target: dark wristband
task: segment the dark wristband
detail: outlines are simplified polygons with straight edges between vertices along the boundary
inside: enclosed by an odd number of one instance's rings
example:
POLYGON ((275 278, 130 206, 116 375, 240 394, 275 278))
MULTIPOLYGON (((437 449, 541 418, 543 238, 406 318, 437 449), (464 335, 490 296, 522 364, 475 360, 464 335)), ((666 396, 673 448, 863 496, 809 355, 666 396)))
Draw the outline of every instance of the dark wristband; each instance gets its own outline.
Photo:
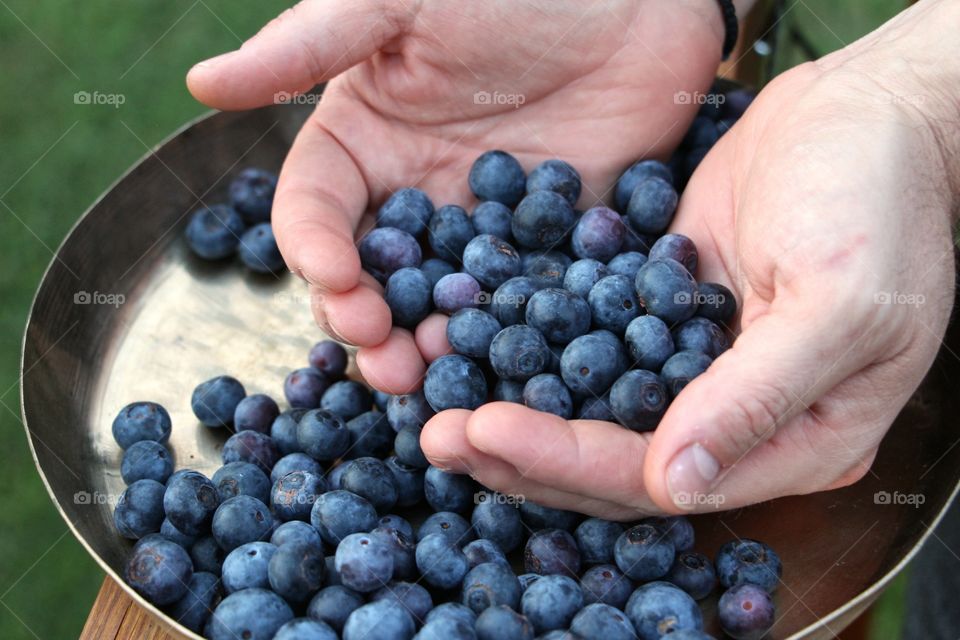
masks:
POLYGON ((733 0, 718 0, 721 10, 723 18, 725 32, 725 36, 722 51, 722 59, 726 61, 734 48, 738 38, 739 27, 733 0))

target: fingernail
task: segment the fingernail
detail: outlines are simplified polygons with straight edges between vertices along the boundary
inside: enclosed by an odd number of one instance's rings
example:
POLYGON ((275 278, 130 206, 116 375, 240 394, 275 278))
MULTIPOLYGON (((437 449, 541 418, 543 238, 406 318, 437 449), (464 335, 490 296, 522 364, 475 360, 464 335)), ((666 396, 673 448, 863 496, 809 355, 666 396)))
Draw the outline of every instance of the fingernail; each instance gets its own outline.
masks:
POLYGON ((667 469, 666 477, 667 487, 672 500, 677 507, 686 510, 693 509, 699 501, 711 491, 721 469, 720 464, 707 449, 698 443, 694 443, 681 450, 673 459, 667 469))

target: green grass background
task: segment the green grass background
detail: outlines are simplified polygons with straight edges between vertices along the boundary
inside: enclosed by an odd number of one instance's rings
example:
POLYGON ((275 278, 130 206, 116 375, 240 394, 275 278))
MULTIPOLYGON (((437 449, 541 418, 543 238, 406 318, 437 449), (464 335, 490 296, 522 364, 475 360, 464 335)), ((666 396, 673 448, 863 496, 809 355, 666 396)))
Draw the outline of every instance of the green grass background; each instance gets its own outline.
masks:
MULTIPOLYGON (((194 61, 235 47, 290 3, 277 0, 92 0, 69 4, 31 0, 0 0, 0 317, 0 506, 0 639, 77 637, 104 576, 73 538, 51 504, 31 460, 19 417, 18 366, 21 336, 32 294, 55 249, 77 217, 114 179, 147 151, 138 138, 152 146, 185 121, 205 111, 187 94, 182 77, 194 61), (74 105, 75 91, 122 93, 127 101, 120 107, 74 105), (136 137, 119 121, 122 117, 136 137)), ((797 25, 822 53, 837 48, 874 28, 902 6, 902 2, 879 0, 838 3, 833 0, 788 0, 789 12, 781 25, 797 25)), ((887 638, 898 625, 903 592, 902 581, 881 602, 875 638, 887 638)), ((803 60, 789 45, 778 54, 777 67, 782 68, 803 60)))

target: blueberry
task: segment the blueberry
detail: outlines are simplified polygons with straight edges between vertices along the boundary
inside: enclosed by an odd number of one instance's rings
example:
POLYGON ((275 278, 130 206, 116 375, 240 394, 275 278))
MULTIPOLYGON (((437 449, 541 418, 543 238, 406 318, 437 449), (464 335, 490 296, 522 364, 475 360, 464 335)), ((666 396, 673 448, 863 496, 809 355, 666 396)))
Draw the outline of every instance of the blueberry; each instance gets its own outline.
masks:
POLYGON ((251 496, 241 495, 228 499, 221 503, 214 515, 212 521, 212 534, 220 547, 228 553, 238 547, 249 542, 260 541, 267 539, 272 531, 274 521, 269 508, 261 501, 251 496))
POLYGON ((619 523, 598 518, 589 518, 581 523, 577 528, 574 534, 581 556, 582 562, 587 565, 598 564, 608 564, 613 562, 613 550, 615 542, 624 531, 623 527, 619 523))
POLYGON ((359 241, 358 248, 362 266, 369 272, 383 282, 394 272, 405 267, 418 267, 422 260, 422 254, 420 246, 416 239, 408 233, 399 229, 383 227, 371 230, 359 241))
MULTIPOLYGON (((165 518, 162 523, 159 530, 159 534, 187 549, 188 549, 196 542, 196 536, 188 535, 178 530, 169 520, 165 518)), ((162 509, 162 500, 161 507, 162 509)))
POLYGON ((580 565, 580 555, 574 538, 569 532, 558 529, 545 529, 534 532, 528 539, 524 551, 524 564, 526 571, 543 575, 566 575, 576 578, 579 573, 580 565))
POLYGON ((537 640, 584 640, 581 636, 568 630, 561 630, 557 629, 548 632, 537 637, 537 640))
POLYGON ((628 600, 634 588, 632 583, 617 567, 610 564, 601 564, 592 567, 583 574, 580 582, 586 604, 601 602, 622 609, 628 600))
POLYGON ((713 566, 709 559, 702 554, 691 551, 685 551, 677 555, 674 564, 664 578, 685 591, 696 600, 700 600, 710 595, 713 591, 717 583, 717 577, 713 566))
POLYGON ((446 329, 447 340, 458 354, 474 358, 488 358, 490 344, 495 336, 502 328, 499 322, 489 313, 475 309, 461 309, 451 316, 446 329))
POLYGON ((720 284, 704 282, 698 284, 700 305, 697 310, 697 315, 712 321, 722 326, 728 326, 736 315, 737 307, 736 298, 728 288, 720 284))
POLYGON ((691 124, 682 142, 682 146, 689 149, 706 147, 708 148, 713 146, 719 138, 719 134, 715 121, 708 117, 698 115, 691 124))
POLYGON ((239 256, 242 263, 253 272, 265 274, 276 273, 285 269, 285 263, 278 247, 272 227, 268 221, 251 227, 244 232, 240 239, 239 246, 239 256))
POLYGON ((638 316, 640 309, 634 290, 633 283, 629 277, 621 275, 610 275, 597 282, 591 290, 587 299, 592 313, 593 323, 595 327, 608 330, 621 337, 629 323, 638 316))
POLYGON ((511 228, 514 238, 520 245, 533 249, 550 249, 561 243, 574 226, 576 219, 576 213, 568 201, 561 195, 552 191, 538 191, 526 196, 518 205, 513 216, 511 228))
POLYGON ((520 276, 508 280, 495 290, 491 297, 490 312, 500 323, 504 327, 525 323, 525 314, 526 304, 530 298, 541 286, 531 278, 524 276, 520 276))
POLYGON ((631 357, 636 367, 652 371, 659 371, 667 360, 675 353, 675 347, 672 335, 668 326, 660 318, 650 315, 643 315, 632 320, 626 328, 625 341, 631 357))
POLYGON ((521 597, 521 610, 533 625, 537 633, 543 634, 548 631, 566 628, 583 605, 583 594, 578 584, 572 579, 564 575, 548 575, 540 578, 528 586, 521 597))
POLYGON ((725 589, 747 583, 756 585, 771 592, 775 590, 782 574, 782 563, 777 553, 768 545, 752 539, 742 539, 728 542, 721 547, 716 558, 716 570, 721 584, 725 589))
POLYGON ((682 169, 684 176, 684 182, 688 181, 696 169, 703 160, 709 151, 709 147, 696 147, 687 152, 686 156, 683 159, 683 165, 682 169))
POLYGON ((493 401, 500 401, 511 402, 523 404, 523 390, 525 383, 518 382, 500 379, 497 382, 493 392, 493 401))
POLYGON ((223 561, 222 572, 222 580, 225 591, 229 594, 248 588, 270 589, 268 573, 269 563, 278 547, 271 543, 260 541, 254 541, 242 545, 232 550, 223 561))
POLYGON ((518 161, 509 153, 499 150, 493 150, 482 153, 473 164, 469 172, 468 179, 469 186, 474 195, 480 200, 491 200, 511 207, 517 204, 523 196, 526 186, 526 174, 518 161))
POLYGON ((699 351, 714 359, 728 349, 730 345, 725 332, 718 325, 703 317, 694 317, 672 329, 672 334, 677 351, 699 351))
POLYGON ((630 224, 628 216, 625 214, 621 216, 621 220, 624 224, 625 228, 625 234, 623 243, 621 247, 621 252, 638 252, 645 255, 649 252, 657 237, 651 235, 638 233, 630 224))
POLYGON ((315 344, 311 349, 308 355, 309 366, 319 371, 332 381, 344 376, 348 363, 349 357, 345 348, 334 340, 325 340, 315 344))
POLYGON ((251 430, 269 434, 271 426, 280 413, 279 408, 275 401, 265 394, 253 394, 242 399, 237 405, 234 411, 233 426, 236 431, 251 430))
POLYGON ((738 119, 745 113, 756 97, 756 93, 746 88, 738 88, 725 93, 721 111, 723 118, 727 118, 738 119))
POLYGON ((433 602, 429 591, 419 584, 400 581, 394 581, 382 587, 372 594, 371 601, 385 600, 393 602, 407 611, 414 619, 418 625, 423 623, 427 614, 433 607, 433 602))
POLYGON ((752 584, 746 583, 730 588, 720 597, 717 612, 721 628, 729 636, 737 640, 758 640, 766 635, 775 622, 775 606, 769 593, 762 588, 752 584))
POLYGON ((393 395, 373 388, 372 392, 375 408, 382 412, 386 412, 388 401, 393 395))
POLYGON ((452 408, 475 409, 485 402, 487 397, 487 388, 486 381, 480 368, 469 358, 459 355, 444 355, 433 361, 427 370, 424 380, 424 394, 431 407, 437 412, 452 408))
POLYGON ((274 529, 270 539, 270 543, 277 546, 293 542, 312 544, 319 547, 322 547, 322 540, 316 529, 311 525, 306 522, 298 520, 293 520, 280 524, 274 529))
POLYGON ((377 227, 391 227, 400 229, 415 237, 421 236, 435 210, 432 201, 422 190, 410 187, 400 189, 391 194, 377 212, 377 227))
POLYGON ((177 477, 171 478, 163 496, 162 505, 166 516, 175 527, 188 535, 198 535, 208 530, 213 515, 220 503, 219 492, 213 483, 201 473, 194 471, 188 471, 177 477))
POLYGON ((398 461, 406 465, 417 468, 426 469, 429 465, 419 443, 421 427, 409 426, 404 428, 398 433, 394 442, 394 450, 398 461))
POLYGON ((484 201, 475 207, 471 216, 472 224, 477 235, 489 234, 509 242, 512 238, 511 226, 512 216, 512 210, 503 204, 495 201, 484 201))
POLYGON ((648 257, 650 261, 672 259, 682 264, 691 274, 695 274, 698 266, 698 253, 695 245, 691 239, 681 234, 666 234, 658 239, 651 248, 648 257))
POLYGON ((297 618, 288 622, 281 627, 274 636, 272 640, 339 640, 338 634, 327 624, 319 621, 307 618, 297 618))
POLYGON ((526 591, 528 587, 542 577, 540 574, 532 573, 525 573, 518 576, 518 580, 521 586, 521 591, 526 591))
POLYGON ((610 405, 612 413, 620 424, 632 430, 640 432, 654 430, 669 406, 669 397, 667 387, 659 376, 649 371, 638 369, 625 372, 612 386, 610 392, 610 405))
POLYGON ((125 406, 118 414, 112 424, 112 435, 120 447, 126 449, 138 441, 148 440, 164 444, 169 438, 172 426, 169 414, 161 405, 153 402, 135 402, 125 406))
POLYGON ((300 418, 296 431, 299 448, 315 460, 327 461, 337 459, 345 453, 350 445, 352 435, 341 417, 329 411, 321 409, 308 411, 300 418))
POLYGON ((693 351, 680 351, 669 358, 661 370, 661 375, 672 396, 676 397, 690 381, 706 371, 712 361, 710 357, 702 353, 693 351))
POLYGON ((350 445, 343 455, 344 459, 351 459, 370 456, 377 457, 384 457, 389 453, 393 445, 395 434, 385 414, 375 411, 368 411, 347 422, 346 426, 351 436, 350 445))
POLYGON ((446 205, 436 210, 429 220, 428 231, 429 244, 437 256, 455 265, 461 263, 465 248, 474 236, 474 230, 468 214, 462 207, 455 205, 446 205))
POLYGON ((458 545, 454 542, 450 541, 442 534, 430 534, 419 540, 416 549, 416 560, 417 566, 425 581, 430 585, 438 589, 452 589, 461 583, 469 568, 469 562, 458 545))
POLYGON ((278 448, 279 455, 285 455, 301 451, 297 438, 297 429, 299 421, 306 412, 307 409, 297 408, 295 409, 289 409, 283 412, 275 419, 270 428, 270 434, 278 448))
POLYGON ((470 275, 466 273, 454 273, 443 277, 438 281, 433 290, 433 298, 434 304, 439 311, 449 314, 463 308, 477 307, 481 301, 481 288, 478 282, 470 275))
POLYGON ((639 270, 646 264, 648 260, 647 256, 639 252, 630 252, 622 253, 612 259, 607 265, 608 271, 612 274, 617 274, 626 276, 630 278, 635 278, 639 270))
POLYGON ((171 455, 165 446, 153 441, 145 440, 134 443, 126 450, 121 461, 121 475, 125 483, 130 484, 142 479, 150 479, 164 484, 173 472, 173 463, 171 455))
POLYGON ((559 344, 566 344, 578 336, 585 334, 589 330, 591 318, 590 308, 585 300, 567 290, 548 288, 535 292, 526 306, 526 320, 528 325, 540 331, 546 340, 559 344))
POLYGON ((401 606, 397 606, 396 602, 384 599, 375 601, 362 606, 353 611, 347 619, 343 629, 342 640, 370 640, 374 638, 381 640, 410 640, 415 632, 415 623, 408 611, 401 606))
POLYGON ((670 169, 664 164, 656 160, 642 160, 633 165, 623 173, 617 182, 615 192, 615 201, 617 209, 622 212, 627 210, 628 204, 634 190, 640 182, 650 177, 658 177, 669 182, 673 181, 673 175, 670 169))
POLYGON ((326 566, 322 548, 310 543, 292 542, 277 548, 269 562, 268 571, 270 585, 273 591, 291 603, 304 603, 324 585, 326 566))
POLYGON ((544 529, 559 529, 570 532, 576 528, 581 516, 575 512, 547 507, 529 500, 524 500, 520 505, 519 509, 523 520, 527 527, 533 531, 544 529))
POLYGON ((380 536, 363 533, 354 533, 343 538, 337 547, 335 559, 336 569, 344 586, 360 593, 368 593, 380 588, 391 580, 394 568, 392 551, 380 536))
POLYGON ((325 542, 332 545, 338 544, 340 540, 349 534, 371 530, 376 526, 377 520, 376 510, 370 502, 358 495, 346 490, 332 490, 319 496, 314 504, 311 514, 311 523, 318 531, 325 542))
POLYGON ((472 626, 458 619, 446 618, 440 618, 425 624, 413 638, 413 640, 477 640, 477 635, 472 626))
POLYGON ((429 623, 442 619, 455 620, 463 623, 467 625, 472 629, 477 619, 477 614, 470 608, 462 604, 455 602, 447 602, 437 606, 426 615, 426 622, 429 623))
POLYGON ((154 479, 142 479, 134 482, 123 491, 114 509, 114 523, 117 530, 122 536, 132 539, 142 538, 148 534, 158 532, 164 520, 164 507, 163 503, 165 489, 164 485, 154 479))
POLYGON ((423 521, 417 532, 417 539, 420 540, 435 533, 441 535, 450 542, 462 547, 474 539, 475 535, 470 523, 463 517, 453 512, 440 511, 432 514, 423 521))
POLYGON ((431 291, 435 288, 438 281, 444 276, 456 273, 457 269, 444 260, 437 258, 431 258, 424 261, 420 266, 420 270, 427 278, 430 285, 431 291))
POLYGON ((625 531, 617 540, 614 547, 614 556, 617 565, 626 576, 637 581, 647 581, 656 580, 666 575, 674 561, 676 553, 672 540, 662 531, 651 525, 639 524, 625 531))
POLYGON ((669 537, 673 542, 677 552, 688 551, 693 549, 695 541, 695 532, 692 524, 689 519, 683 516, 655 516, 644 518, 640 523, 653 525, 669 537))
POLYGON ((230 256, 235 253, 245 229, 245 224, 240 214, 231 207, 226 205, 214 205, 199 209, 192 214, 186 228, 185 235, 188 246, 197 256, 206 260, 219 260, 230 256))
POLYGON ((299 520, 309 522, 313 505, 319 495, 326 491, 326 484, 324 479, 321 475, 308 471, 293 471, 279 478, 273 485, 270 503, 274 513, 280 521, 299 520))
POLYGON ((378 529, 392 529, 401 533, 409 539, 413 539, 414 535, 414 529, 408 520, 396 514, 389 514, 381 517, 378 521, 378 529))
POLYGON ((530 278, 541 288, 562 288, 567 269, 573 264, 570 257, 559 251, 533 251, 524 254, 522 265, 523 275, 530 278))
POLYGON ((559 376, 551 373, 543 373, 535 376, 526 382, 523 392, 523 401, 526 406, 533 409, 553 414, 565 419, 573 418, 573 401, 569 390, 559 376))
POLYGON ((330 385, 328 378, 318 370, 308 367, 295 370, 288 375, 284 382, 284 394, 291 407, 296 408, 312 409, 318 407, 323 394, 330 385))
POLYGON ((461 601, 479 614, 489 607, 504 605, 514 609, 519 608, 521 593, 520 585, 510 566, 501 562, 491 562, 478 565, 470 570, 463 579, 461 601))
POLYGON ((332 384, 326 391, 321 399, 320 408, 339 416, 345 420, 349 420, 363 413, 373 409, 373 401, 371 393, 367 387, 353 380, 344 380, 332 384))
POLYGON ((668 228, 674 217, 679 199, 678 195, 671 182, 655 176, 649 177, 638 183, 631 196, 627 208, 627 214, 631 227, 639 233, 660 235, 668 228))
POLYGON ((598 206, 588 210, 579 218, 571 238, 571 247, 574 255, 582 259, 594 259, 605 263, 618 254, 624 241, 626 230, 619 214, 606 207, 598 206))
POLYGON ((475 516, 472 520, 473 526, 480 538, 472 541, 462 548, 469 562, 471 569, 483 563, 496 562, 506 563, 509 567, 509 562, 501 547, 491 539, 483 538, 484 532, 477 525, 475 516))
POLYGON ((341 631, 350 614, 364 604, 364 598, 356 592, 341 585, 332 585, 321 589, 311 600, 306 611, 307 615, 311 618, 324 622, 337 631, 341 631))
POLYGON ((378 511, 383 512, 388 511, 396 504, 398 496, 398 489, 392 473, 380 459, 372 457, 360 457, 355 459, 341 478, 341 485, 343 489, 350 491, 370 502, 378 511))
POLYGON ((412 529, 409 534, 403 531, 381 525, 371 531, 372 535, 378 536, 390 550, 393 557, 393 579, 413 579, 417 577, 417 570, 415 558, 415 544, 412 529))
POLYGON ((257 465, 264 473, 269 473, 271 469, 279 458, 279 452, 275 444, 270 436, 254 431, 247 430, 233 434, 225 443, 221 452, 223 464, 239 461, 247 462, 257 465))
POLYGON ((611 274, 609 270, 603 263, 589 258, 576 261, 566 271, 563 282, 563 288, 585 299, 595 284, 601 279, 611 274))
POLYGON ((209 572, 220 577, 225 554, 216 541, 211 535, 206 535, 197 538, 189 550, 189 554, 195 571, 209 572))
POLYGON ((167 611, 168 615, 173 619, 196 633, 201 633, 207 621, 220 600, 220 580, 214 574, 203 572, 194 572, 187 585, 187 591, 180 599, 173 603, 167 611))
POLYGON ((417 467, 404 464, 395 456, 390 456, 383 461, 385 465, 391 474, 397 490, 397 496, 396 505, 402 507, 410 507, 423 501, 424 493, 424 472, 422 467, 417 467))
POLYGON ((557 193, 564 197, 570 205, 575 205, 581 193, 581 177, 574 167, 564 161, 557 159, 549 159, 541 163, 531 171, 526 181, 526 188, 528 195, 540 191, 549 191, 557 193))
POLYGON ((161 606, 176 602, 185 595, 193 570, 190 557, 182 547, 160 536, 155 536, 136 545, 125 567, 125 579, 136 591, 153 604, 161 606))
POLYGON ((510 606, 498 605, 484 609, 476 621, 476 632, 478 640, 534 640, 535 633, 532 625, 526 617, 513 610, 510 606))
POLYGON ((420 428, 435 414, 427 402, 422 391, 416 391, 409 394, 392 396, 387 405, 386 414, 391 427, 398 433, 405 428, 410 427, 420 428))
POLYGON ((426 501, 434 511, 448 511, 458 513, 466 513, 474 506, 475 494, 477 487, 473 479, 466 475, 456 474, 444 471, 436 467, 431 466, 426 469, 424 487, 426 501))
POLYGON ((698 294, 697 285, 693 277, 687 269, 677 261, 668 258, 659 260, 652 259, 639 269, 636 275, 635 286, 638 300, 648 314, 655 315, 671 325, 687 320, 696 312, 698 294))
POLYGON ((573 619, 569 630, 579 635, 585 640, 636 640, 636 635, 632 624, 623 612, 612 606, 602 603, 592 603, 583 608, 573 619))
POLYGON ((207 427, 232 426, 236 408, 246 395, 244 388, 240 382, 229 376, 218 376, 202 383, 195 388, 191 400, 191 406, 196 417, 207 427))
POLYGON ((585 399, 581 405, 577 414, 577 419, 588 420, 595 420, 611 422, 616 421, 610 405, 609 392, 608 392, 599 397, 589 397, 585 399))
POLYGON ((215 610, 205 630, 205 636, 211 640, 235 640, 240 637, 246 640, 271 640, 279 628, 294 618, 291 608, 280 596, 269 590, 256 588, 241 590, 226 597, 215 610))
POLYGON ((433 287, 427 276, 417 268, 409 267, 396 270, 387 280, 384 293, 385 300, 392 313, 393 325, 411 329, 413 328, 429 315, 433 308, 432 291, 433 287))
POLYGON ((703 626, 702 614, 696 602, 682 590, 667 582, 658 581, 646 584, 638 588, 631 596, 624 610, 633 624, 639 640, 657 640, 667 634, 672 634, 682 630, 701 631, 703 626))
POLYGON ((304 471, 312 473, 318 476, 324 476, 323 467, 314 459, 305 453, 295 452, 282 457, 277 462, 271 470, 267 494, 269 495, 269 491, 276 482, 286 475, 295 471, 304 471))
POLYGON ((599 396, 605 393, 625 370, 621 355, 622 347, 594 334, 588 334, 574 339, 565 348, 560 360, 560 371, 564 382, 571 392, 578 396, 599 396))
POLYGON ((471 516, 471 524, 478 537, 494 543, 503 554, 509 553, 520 546, 523 541, 524 533, 524 527, 518 510, 514 505, 507 502, 501 494, 485 494, 483 499, 479 500, 471 516))
POLYGON ((483 286, 489 289, 495 289, 511 278, 515 277, 520 275, 522 263, 519 255, 514 247, 504 240, 494 235, 485 234, 477 236, 471 239, 463 251, 463 260, 464 270, 471 275, 483 286))
POLYGON ((328 490, 332 491, 333 490, 341 489, 341 478, 343 474, 349 467, 352 460, 345 460, 330 469, 326 477, 327 481, 328 490))
POLYGON ((245 221, 251 224, 270 221, 273 200, 278 178, 274 174, 264 170, 255 168, 245 168, 231 182, 228 188, 230 203, 237 212, 241 214, 245 221))

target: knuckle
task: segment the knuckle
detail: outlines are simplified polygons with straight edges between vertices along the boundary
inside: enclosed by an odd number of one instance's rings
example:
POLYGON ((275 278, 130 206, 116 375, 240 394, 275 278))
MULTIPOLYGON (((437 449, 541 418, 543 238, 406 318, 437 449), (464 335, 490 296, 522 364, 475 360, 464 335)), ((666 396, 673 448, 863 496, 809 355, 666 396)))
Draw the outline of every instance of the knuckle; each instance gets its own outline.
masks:
POLYGON ((747 393, 736 394, 728 399, 729 405, 719 430, 725 439, 728 450, 737 455, 772 437, 779 423, 785 418, 791 403, 784 392, 777 385, 765 384, 747 393))

